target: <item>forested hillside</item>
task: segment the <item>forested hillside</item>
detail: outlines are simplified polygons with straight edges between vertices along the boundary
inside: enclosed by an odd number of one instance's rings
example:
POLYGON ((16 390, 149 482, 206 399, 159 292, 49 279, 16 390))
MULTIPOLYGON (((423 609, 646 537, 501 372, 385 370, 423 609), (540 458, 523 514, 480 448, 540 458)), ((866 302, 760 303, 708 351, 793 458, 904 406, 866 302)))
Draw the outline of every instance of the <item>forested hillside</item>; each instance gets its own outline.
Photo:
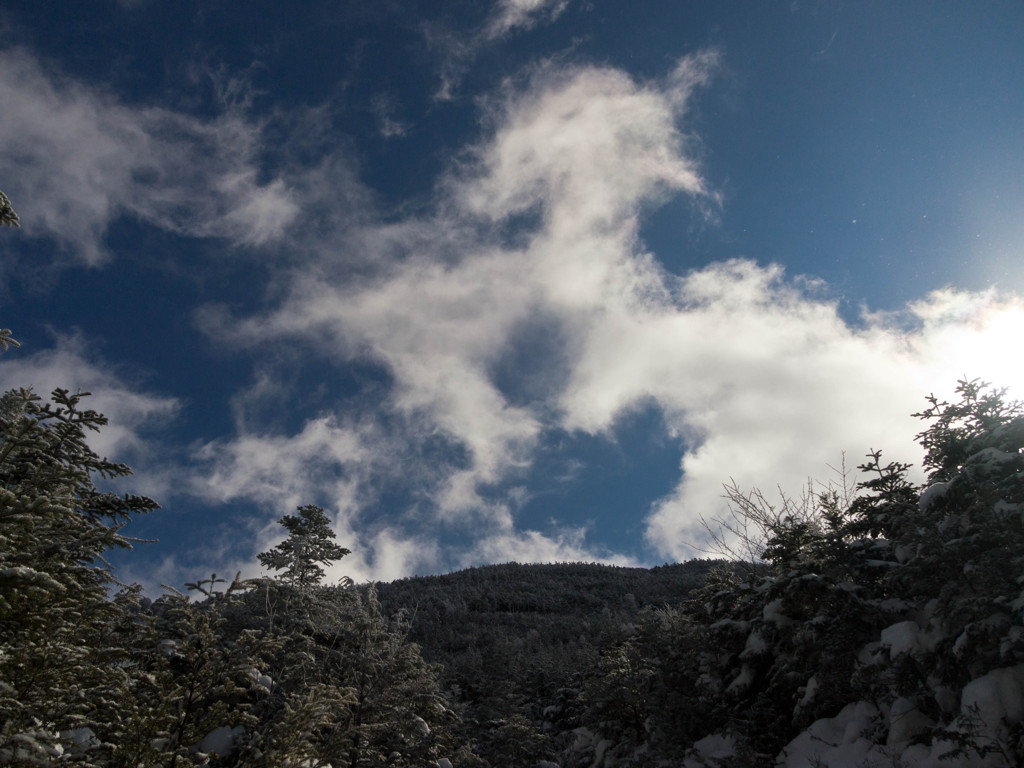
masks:
POLYGON ((376 586, 385 609, 410 617, 410 638, 421 646, 425 658, 440 665, 442 688, 464 717, 461 732, 483 758, 494 766, 532 765, 539 760, 556 761, 576 741, 586 707, 585 690, 601 665, 601 651, 629 637, 645 610, 680 606, 703 581, 713 561, 695 561, 649 569, 578 563, 523 565, 513 563, 470 569, 447 575, 403 580, 376 586))
POLYGON ((757 493, 730 492, 741 551, 755 555, 750 562, 698 561, 648 570, 583 564, 489 566, 452 574, 377 585, 322 585, 323 566, 345 556, 322 509, 307 505, 280 519, 287 538, 258 559, 272 574, 255 580, 204 578, 152 601, 118 582, 103 555, 131 543, 121 531, 132 518, 157 508, 150 498, 106 492, 96 482, 130 472, 90 450, 86 435, 107 425, 82 396, 57 389, 48 402, 28 390, 11 391, 0 399, 0 763, 15 766, 292 766, 304 768, 391 766, 570 768, 744 766, 1018 766, 1024 755, 1024 410, 979 382, 963 381, 955 403, 928 400, 921 436, 929 482, 921 488, 907 480, 907 465, 870 453, 856 485, 773 506, 757 493))

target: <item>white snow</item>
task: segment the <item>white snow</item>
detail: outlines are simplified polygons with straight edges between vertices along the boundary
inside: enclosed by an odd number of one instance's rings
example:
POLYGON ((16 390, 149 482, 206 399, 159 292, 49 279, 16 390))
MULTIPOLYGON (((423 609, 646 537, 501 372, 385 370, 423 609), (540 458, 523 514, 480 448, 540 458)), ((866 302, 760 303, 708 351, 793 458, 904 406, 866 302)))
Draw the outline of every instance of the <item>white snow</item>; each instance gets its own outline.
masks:
MULTIPOLYGON (((910 744, 913 739, 932 730, 937 724, 918 709, 915 700, 908 698, 898 698, 893 702, 884 718, 873 704, 862 701, 847 705, 836 717, 819 719, 785 747, 776 760, 777 768, 807 768, 814 765, 823 768, 891 768, 894 764, 907 768, 1006 768, 1006 762, 998 752, 984 756, 970 753, 951 759, 944 756, 954 748, 953 742, 938 738, 930 744, 910 744), (873 743, 879 727, 888 724, 888 730, 884 745, 873 743)), ((994 670, 974 680, 964 687, 961 698, 961 712, 966 715, 975 713, 980 719, 979 743, 995 744, 1007 735, 1006 725, 1024 721, 1024 664, 994 670)), ((909 631, 900 630, 892 634, 904 637, 911 635, 909 631)))
POLYGON ((95 733, 91 728, 85 727, 80 727, 60 732, 60 737, 66 747, 73 751, 83 752, 99 746, 100 742, 95 733))
POLYGON ((157 646, 157 652, 166 657, 173 657, 178 655, 178 645, 176 641, 172 639, 162 639, 157 646))
POLYGON ((812 702, 819 686, 819 684, 816 678, 812 676, 807 682, 804 687, 804 692, 802 697, 796 706, 798 709, 806 706, 812 702))
POLYGON ((755 631, 748 636, 744 649, 740 655, 739 659, 746 659, 763 654, 768 650, 768 646, 765 640, 759 633, 755 631))
POLYGON ((418 736, 427 737, 430 734, 431 730, 428 723, 421 717, 417 715, 412 715, 413 727, 418 736))
POLYGON ((934 639, 928 634, 922 631, 917 622, 913 621, 904 621, 892 625, 882 630, 880 638, 880 646, 889 648, 890 658, 894 659, 900 655, 906 653, 913 655, 930 650, 934 647, 934 639))
POLYGON ((605 755, 614 745, 613 741, 607 739, 603 739, 596 742, 594 749, 594 760, 592 764, 592 768, 610 768, 605 762, 605 755))
POLYGON ((864 666, 868 666, 878 662, 878 658, 882 649, 880 643, 876 642, 870 642, 863 646, 858 652, 857 661, 864 666))
POLYGON ((911 740, 920 734, 929 731, 936 723, 917 709, 917 703, 914 699, 903 697, 896 699, 890 707, 888 719, 889 723, 889 730, 885 746, 895 749, 901 750, 908 746, 911 740))
POLYGON ((1014 647, 1024 642, 1024 627, 1018 626, 1012 626, 1000 643, 1000 654, 1004 656, 1008 655, 1014 647))
POLYGON ((994 469, 999 469, 1003 464, 1019 462, 1020 456, 1018 453, 1005 452, 993 447, 987 447, 969 457, 966 462, 966 467, 971 471, 983 470, 991 472, 994 469))
POLYGON ((941 496, 945 494, 950 484, 941 482, 932 484, 922 492, 919 498, 919 507, 922 512, 927 512, 941 496))
POLYGON ((215 753, 221 757, 227 757, 235 751, 236 741, 244 732, 244 728, 240 726, 233 727, 222 726, 208 733, 197 745, 198 751, 202 753, 215 753))
POLYGON ((715 734, 711 734, 694 743, 693 748, 706 757, 720 759, 729 758, 735 756, 735 737, 730 735, 715 734))
POLYGON ((717 631, 724 629, 730 629, 739 632, 744 632, 750 630, 750 622, 746 621, 726 618, 715 622, 710 625, 709 629, 717 631))
POLYGON ((996 669, 968 683, 963 689, 961 696, 961 706, 964 711, 975 708, 983 721, 990 728, 992 733, 1002 729, 1003 722, 1010 724, 1020 722, 1024 717, 1024 664, 1013 667, 996 669))
POLYGON ((735 736, 716 733, 707 736, 694 743, 689 756, 684 759, 683 768, 706 768, 710 765, 720 765, 720 761, 735 757, 735 736))
POLYGON ((753 671, 749 665, 744 664, 741 669, 740 673, 736 676, 726 689, 727 693, 738 693, 748 688, 753 680, 753 671))
POLYGON ((274 683, 273 679, 269 676, 260 672, 254 668, 248 668, 248 673, 255 683, 259 686, 267 689, 268 691, 272 688, 274 683))
POLYGON ((782 768, 806 768, 817 765, 839 768, 891 768, 892 761, 864 735, 872 731, 880 716, 878 709, 871 703, 862 701, 847 705, 836 717, 818 720, 785 747, 776 760, 776 764, 782 768))
POLYGON ((781 597, 766 604, 763 609, 762 613, 763 619, 767 622, 772 622, 781 627, 792 624, 793 620, 782 612, 783 600, 781 597))
POLYGON ((916 547, 904 544, 895 547, 894 552, 897 561, 902 564, 911 559, 916 553, 916 547))
POLYGON ((65 587, 48 574, 25 566, 15 566, 0 569, 0 582, 13 582, 22 586, 33 586, 49 590, 61 592, 65 591, 65 587))

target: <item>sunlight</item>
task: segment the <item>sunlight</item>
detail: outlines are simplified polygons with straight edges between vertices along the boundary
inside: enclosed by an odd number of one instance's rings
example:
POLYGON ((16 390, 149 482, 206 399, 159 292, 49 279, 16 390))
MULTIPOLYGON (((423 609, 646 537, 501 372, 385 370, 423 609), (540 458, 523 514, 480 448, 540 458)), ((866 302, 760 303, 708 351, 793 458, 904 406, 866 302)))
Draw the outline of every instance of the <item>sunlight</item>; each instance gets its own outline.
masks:
POLYGON ((1016 296, 998 301, 988 293, 984 305, 974 307, 976 312, 952 322, 944 322, 929 341, 936 351, 938 367, 951 383, 963 377, 980 378, 1000 388, 1006 388, 1011 398, 1024 400, 1024 359, 1021 354, 1021 341, 1024 337, 1024 303, 1016 296))

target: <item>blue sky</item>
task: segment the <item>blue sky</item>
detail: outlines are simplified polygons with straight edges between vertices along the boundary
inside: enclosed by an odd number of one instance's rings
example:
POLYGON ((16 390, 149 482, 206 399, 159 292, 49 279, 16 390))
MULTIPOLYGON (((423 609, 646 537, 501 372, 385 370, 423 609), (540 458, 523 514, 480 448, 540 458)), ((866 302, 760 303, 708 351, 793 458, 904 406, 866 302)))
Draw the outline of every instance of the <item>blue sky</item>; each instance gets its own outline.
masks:
POLYGON ((635 5, 567 0, 502 0, 496 3, 136 2, 4 3, 0 11, 0 184, 22 218, 22 229, 0 232, 1 320, 24 345, 0 358, 0 385, 87 389, 112 424, 94 445, 137 470, 129 487, 158 499, 165 508, 132 526, 133 535, 158 541, 117 560, 123 576, 153 586, 236 569, 256 573, 255 555, 275 543, 277 518, 308 502, 325 507, 350 555, 336 573, 384 579, 499 561, 595 560, 648 565, 692 557, 704 543, 701 521, 724 515, 723 483, 799 496, 809 477, 828 481, 844 455, 852 468, 870 448, 917 463, 915 418, 929 392, 949 394, 959 376, 979 376, 1024 395, 1019 343, 1024 326, 1024 88, 1024 10, 1018 2, 670 2, 635 5))

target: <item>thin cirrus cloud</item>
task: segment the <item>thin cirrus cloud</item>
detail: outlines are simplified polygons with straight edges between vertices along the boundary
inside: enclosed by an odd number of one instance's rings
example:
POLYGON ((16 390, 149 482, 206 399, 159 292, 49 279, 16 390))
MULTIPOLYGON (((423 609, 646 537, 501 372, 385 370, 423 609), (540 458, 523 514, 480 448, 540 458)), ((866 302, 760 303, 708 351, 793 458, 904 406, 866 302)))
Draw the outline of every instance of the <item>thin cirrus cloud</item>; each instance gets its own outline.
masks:
POLYGON ((300 433, 286 437, 270 434, 246 434, 227 442, 212 441, 201 446, 193 457, 208 469, 196 481, 195 491, 205 497, 223 503, 243 498, 256 501, 269 508, 291 509, 309 500, 313 483, 318 487, 317 497, 327 498, 334 509, 348 510, 352 508, 354 488, 358 481, 356 469, 369 458, 360 429, 340 424, 330 415, 307 421, 300 433), (334 477, 334 482, 325 483, 327 477, 334 477))
POLYGON ((487 27, 486 35, 491 38, 500 37, 516 29, 528 29, 535 25, 543 17, 553 21, 565 10, 569 0, 499 0, 493 15, 487 27))
POLYGON ((441 56, 439 71, 440 84, 433 97, 439 101, 447 101, 453 99, 474 58, 487 46, 496 44, 516 33, 528 30, 545 21, 552 22, 558 18, 568 6, 568 0, 499 0, 482 25, 474 31, 455 33, 442 25, 428 24, 422 30, 428 45, 438 50, 441 56))
POLYGON ((0 53, 0 165, 18 169, 15 175, 3 183, 27 213, 31 232, 53 237, 78 259, 95 266, 109 257, 102 241, 109 225, 118 217, 129 213, 157 226, 190 236, 223 238, 242 246, 260 245, 279 237, 298 211, 292 192, 281 179, 258 184, 254 155, 259 145, 259 128, 230 111, 211 121, 201 121, 160 107, 132 107, 119 103, 113 96, 50 70, 25 50, 11 49, 0 53))

